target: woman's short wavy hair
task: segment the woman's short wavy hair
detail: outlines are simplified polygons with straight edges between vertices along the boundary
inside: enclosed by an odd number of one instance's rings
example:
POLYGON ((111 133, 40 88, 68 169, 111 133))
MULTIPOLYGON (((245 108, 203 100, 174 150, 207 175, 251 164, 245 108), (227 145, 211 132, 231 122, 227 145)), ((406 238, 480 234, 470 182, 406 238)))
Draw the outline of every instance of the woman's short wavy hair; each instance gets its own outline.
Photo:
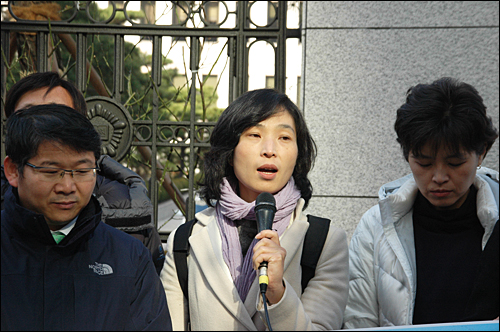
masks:
POLYGON ((314 141, 309 132, 302 114, 296 105, 284 94, 272 89, 260 89, 246 92, 230 104, 226 110, 222 113, 216 124, 210 139, 211 148, 204 156, 204 178, 200 184, 202 187, 200 193, 209 206, 213 206, 213 200, 219 200, 221 196, 220 186, 224 177, 237 182, 232 163, 234 151, 239 142, 240 135, 247 129, 282 111, 286 111, 293 117, 296 128, 298 151, 297 161, 292 175, 295 181, 296 187, 301 191, 301 195, 307 204, 312 195, 312 186, 307 176, 314 163, 317 149, 314 141))
POLYGON ((459 153, 463 148, 468 152, 474 152, 480 155, 488 152, 498 136, 498 131, 493 125, 491 117, 487 116, 483 100, 474 87, 452 78, 445 77, 428 84, 418 84, 407 91, 406 103, 397 110, 397 117, 394 127, 405 158, 408 162, 409 152, 420 155, 421 149, 429 142, 435 153, 442 145, 452 153, 459 153))

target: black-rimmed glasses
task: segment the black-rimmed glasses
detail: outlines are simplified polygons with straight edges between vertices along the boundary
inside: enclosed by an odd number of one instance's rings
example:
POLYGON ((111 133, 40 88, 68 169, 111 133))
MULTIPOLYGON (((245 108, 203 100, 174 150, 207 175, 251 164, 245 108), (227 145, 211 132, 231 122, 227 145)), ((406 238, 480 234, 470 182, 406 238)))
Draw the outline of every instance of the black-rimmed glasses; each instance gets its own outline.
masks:
POLYGON ((60 180, 64 177, 65 173, 70 173, 72 177, 75 182, 89 182, 93 180, 96 176, 96 172, 100 168, 84 168, 69 170, 53 167, 43 167, 34 165, 30 163, 26 163, 26 165, 34 169, 35 172, 40 175, 39 180, 46 182, 56 182, 60 180))

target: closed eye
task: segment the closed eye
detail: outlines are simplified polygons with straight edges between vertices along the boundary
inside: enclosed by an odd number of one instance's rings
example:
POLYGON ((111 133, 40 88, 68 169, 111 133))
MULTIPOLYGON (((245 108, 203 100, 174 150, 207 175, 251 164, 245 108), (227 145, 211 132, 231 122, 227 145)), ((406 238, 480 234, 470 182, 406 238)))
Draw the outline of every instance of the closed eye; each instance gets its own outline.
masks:
POLYGON ((74 173, 78 175, 84 175, 89 173, 92 172, 92 169, 84 169, 80 170, 75 170, 74 173))
POLYGON ((41 173, 48 174, 56 174, 62 171, 57 170, 45 169, 39 169, 40 174, 41 173))

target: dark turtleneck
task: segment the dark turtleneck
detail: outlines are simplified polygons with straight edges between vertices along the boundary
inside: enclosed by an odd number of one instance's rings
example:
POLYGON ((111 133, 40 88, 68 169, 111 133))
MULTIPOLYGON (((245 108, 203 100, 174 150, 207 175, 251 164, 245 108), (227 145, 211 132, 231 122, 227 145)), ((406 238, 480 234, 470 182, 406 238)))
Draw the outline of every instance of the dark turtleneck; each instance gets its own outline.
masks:
POLYGON ((414 205, 413 220, 416 256, 417 276, 417 288, 413 320, 413 324, 422 324, 452 322, 457 322, 464 319, 466 305, 472 292, 477 273, 478 265, 482 251, 482 239, 484 230, 477 216, 476 202, 477 190, 472 184, 467 198, 460 208, 451 210, 437 210, 419 191, 414 205))
POLYGON ((238 230, 239 238, 243 256, 244 258, 249 248, 255 237, 258 233, 257 224, 256 220, 249 220, 243 219, 234 221, 235 224, 238 230))

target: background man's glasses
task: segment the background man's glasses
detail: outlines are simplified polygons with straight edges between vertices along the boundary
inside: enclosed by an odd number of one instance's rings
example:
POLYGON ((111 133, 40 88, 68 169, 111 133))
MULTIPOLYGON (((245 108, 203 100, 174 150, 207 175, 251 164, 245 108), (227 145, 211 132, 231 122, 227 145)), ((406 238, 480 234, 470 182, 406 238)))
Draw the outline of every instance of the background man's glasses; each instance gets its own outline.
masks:
POLYGON ((72 177, 75 182, 88 182, 93 181, 96 175, 96 170, 99 170, 99 168, 84 168, 71 170, 67 170, 59 168, 53 167, 44 167, 36 166, 27 162, 26 165, 32 168, 39 176, 40 181, 49 182, 58 182, 64 177, 65 173, 69 173, 72 177))

